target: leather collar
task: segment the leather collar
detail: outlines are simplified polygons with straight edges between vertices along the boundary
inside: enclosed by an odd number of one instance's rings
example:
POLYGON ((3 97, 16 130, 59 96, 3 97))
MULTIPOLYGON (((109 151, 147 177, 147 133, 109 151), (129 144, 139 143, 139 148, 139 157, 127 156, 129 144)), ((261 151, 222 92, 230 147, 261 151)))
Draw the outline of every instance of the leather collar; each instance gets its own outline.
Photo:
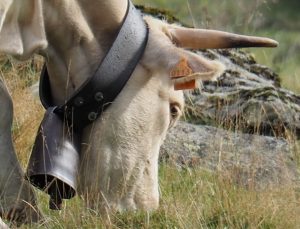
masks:
POLYGON ((114 42, 93 76, 86 81, 73 95, 64 105, 60 106, 53 104, 50 87, 49 77, 46 66, 42 69, 40 84, 40 98, 43 105, 46 109, 50 107, 57 107, 53 112, 57 114, 62 118, 66 118, 68 125, 72 125, 73 129, 80 130, 97 119, 101 114, 113 101, 121 91, 130 77, 143 54, 148 40, 148 27, 142 18, 141 13, 137 11, 131 1, 129 0, 128 5, 127 12, 122 25, 114 42))

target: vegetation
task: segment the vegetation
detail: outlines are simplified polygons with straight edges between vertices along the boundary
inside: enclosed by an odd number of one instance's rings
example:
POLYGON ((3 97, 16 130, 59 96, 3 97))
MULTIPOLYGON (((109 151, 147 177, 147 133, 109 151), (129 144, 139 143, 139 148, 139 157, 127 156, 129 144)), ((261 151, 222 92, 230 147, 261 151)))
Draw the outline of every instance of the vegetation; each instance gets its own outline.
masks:
POLYGON ((161 201, 159 209, 153 212, 133 212, 119 213, 112 216, 110 224, 101 219, 97 212, 84 208, 79 198, 77 197, 67 202, 60 213, 47 210, 47 201, 43 194, 40 194, 40 203, 48 217, 43 225, 47 228, 87 228, 138 229, 143 228, 164 229, 187 228, 191 229, 240 228, 266 229, 281 228, 297 228, 300 224, 300 220, 298 216, 300 212, 300 206, 296 192, 290 187, 283 187, 279 189, 270 189, 261 191, 257 191, 240 187, 221 174, 217 174, 213 175, 200 169, 186 169, 178 170, 176 167, 165 164, 160 164, 160 181, 161 201))
MULTIPOLYGON (((293 185, 282 187, 270 187, 263 190, 255 190, 250 187, 246 188, 238 185, 230 179, 230 174, 212 174, 200 168, 180 168, 162 163, 160 167, 160 183, 161 201, 159 209, 154 212, 145 212, 121 213, 113 215, 110 223, 102 219, 97 212, 85 208, 78 197, 64 203, 63 210, 58 212, 48 210, 48 198, 44 193, 38 192, 39 202, 47 217, 45 222, 41 225, 23 226, 23 228, 177 228, 259 228, 267 229, 276 228, 299 228, 300 217, 299 191, 293 185)), ((300 36, 295 30, 300 28, 299 21, 291 24, 291 21, 298 17, 298 12, 294 12, 296 8, 294 4, 299 4, 298 0, 279 1, 275 4, 263 0, 249 1, 245 0, 241 1, 227 0, 223 1, 209 0, 134 0, 135 3, 167 8, 173 12, 187 24, 192 24, 198 27, 213 28, 259 35, 265 35, 276 39, 282 44, 278 49, 266 50, 251 50, 259 62, 272 67, 281 75, 283 86, 296 92, 300 93, 300 72, 299 63, 300 36)), ((13 134, 17 152, 22 165, 26 166, 36 132, 44 111, 31 94, 29 87, 37 80, 41 65, 40 59, 34 59, 22 64, 13 62, 5 56, 0 58, 0 72, 14 100, 14 117, 13 134)))

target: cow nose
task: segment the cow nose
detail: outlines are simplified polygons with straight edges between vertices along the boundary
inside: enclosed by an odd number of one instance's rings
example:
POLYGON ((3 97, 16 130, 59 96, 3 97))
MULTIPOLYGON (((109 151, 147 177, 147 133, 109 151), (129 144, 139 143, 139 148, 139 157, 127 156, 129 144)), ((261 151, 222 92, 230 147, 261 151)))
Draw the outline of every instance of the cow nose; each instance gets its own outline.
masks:
POLYGON ((148 182, 144 178, 143 180, 145 181, 144 186, 142 186, 141 190, 137 190, 136 194, 134 198, 137 210, 138 209, 142 209, 147 211, 156 210, 159 206, 159 193, 158 189, 152 187, 156 187, 156 184, 147 185, 148 182))

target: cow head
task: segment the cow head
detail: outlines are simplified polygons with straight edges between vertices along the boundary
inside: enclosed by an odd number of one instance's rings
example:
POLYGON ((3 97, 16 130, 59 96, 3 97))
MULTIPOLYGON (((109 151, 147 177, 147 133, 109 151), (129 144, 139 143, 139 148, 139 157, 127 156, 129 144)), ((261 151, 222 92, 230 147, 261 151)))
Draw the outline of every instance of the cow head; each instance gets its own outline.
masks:
POLYGON ((144 18, 149 26, 149 40, 144 54, 126 86, 116 99, 99 120, 85 130, 83 145, 84 145, 80 175, 80 191, 91 205, 100 204, 100 208, 107 208, 119 210, 130 209, 141 209, 148 210, 157 208, 159 203, 158 162, 159 150, 169 128, 173 126, 183 112, 184 103, 182 89, 191 89, 196 87, 196 81, 207 80, 213 80, 222 74, 224 67, 221 63, 209 60, 183 48, 221 48, 241 46, 276 46, 275 42, 268 39, 252 38, 219 32, 187 29, 165 23, 149 17, 144 18))

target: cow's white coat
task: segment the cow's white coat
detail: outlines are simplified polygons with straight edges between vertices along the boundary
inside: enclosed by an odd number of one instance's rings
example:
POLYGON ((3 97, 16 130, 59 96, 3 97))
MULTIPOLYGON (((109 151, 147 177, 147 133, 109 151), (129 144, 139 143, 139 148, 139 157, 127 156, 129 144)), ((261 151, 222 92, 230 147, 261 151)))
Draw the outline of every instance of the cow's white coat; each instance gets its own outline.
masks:
MULTIPOLYGON (((223 70, 223 66, 217 62, 210 61, 183 49, 176 47, 171 40, 172 36, 171 31, 172 26, 147 16, 146 20, 150 29, 149 40, 144 54, 126 86, 104 115, 84 130, 81 168, 79 174, 79 185, 78 192, 85 200, 89 206, 102 210, 111 210, 140 209, 149 210, 157 208, 159 200, 158 177, 158 157, 159 149, 166 135, 167 130, 178 118, 183 108, 183 96, 181 91, 174 91, 174 84, 176 80, 170 78, 170 72, 182 58, 186 59, 194 73, 193 78, 209 80, 217 77, 223 70)), ((1 0, 0 5, 0 51, 14 56, 20 59, 25 59, 36 53, 43 55, 46 61, 50 78, 53 96, 56 103, 61 104, 86 80, 94 73, 104 54, 110 46, 124 17, 127 6, 127 0, 93 1, 79 0, 75 1, 67 0, 53 0, 49 1, 35 0, 1 0)), ((12 119, 12 104, 5 87, 1 82, 0 87, 0 156, 0 191, 1 197, 0 202, 3 212, 8 212, 16 206, 19 216, 31 220, 35 219, 34 213, 29 214, 25 207, 27 202, 36 207, 35 198, 32 190, 28 184, 22 180, 23 174, 16 158, 11 137, 10 130, 12 119)), ((182 78, 181 81, 186 81, 191 79, 182 78)))

